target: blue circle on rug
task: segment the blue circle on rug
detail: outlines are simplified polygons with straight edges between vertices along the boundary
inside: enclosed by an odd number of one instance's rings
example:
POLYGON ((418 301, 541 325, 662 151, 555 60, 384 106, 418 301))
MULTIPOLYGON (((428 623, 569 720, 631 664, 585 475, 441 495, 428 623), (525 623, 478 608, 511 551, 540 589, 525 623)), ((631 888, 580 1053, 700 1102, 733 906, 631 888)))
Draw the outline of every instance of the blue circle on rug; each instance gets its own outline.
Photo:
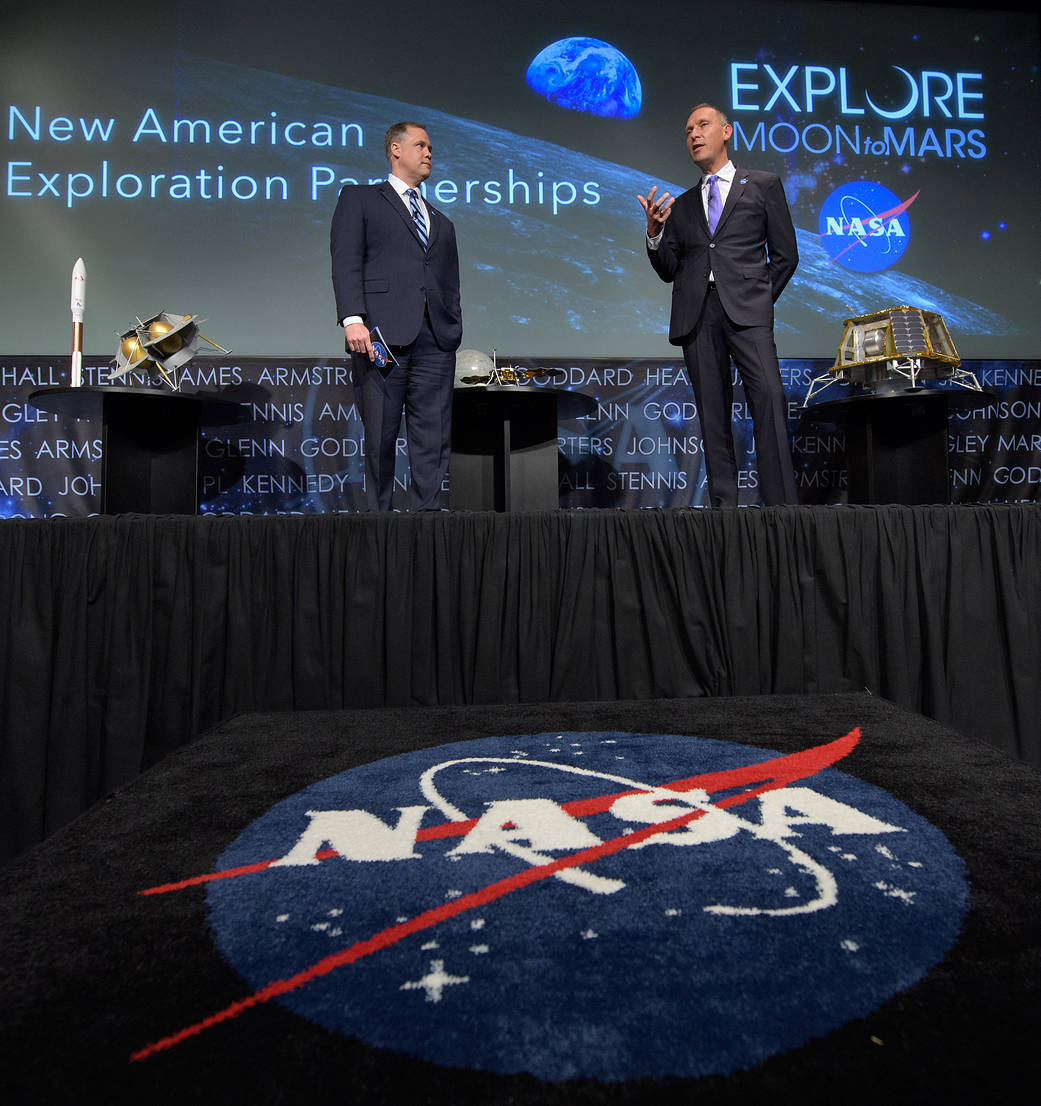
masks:
POLYGON ((487 738, 416 751, 357 767, 316 783, 281 802, 249 826, 219 859, 220 871, 278 861, 208 886, 210 919, 221 954, 266 998, 331 1031, 442 1065, 498 1073, 528 1072, 544 1080, 697 1077, 745 1069, 862 1017, 923 977, 953 946, 967 905, 965 866, 939 830, 885 791, 829 767, 747 799, 749 783, 792 758, 748 746, 678 735, 575 732, 487 738))

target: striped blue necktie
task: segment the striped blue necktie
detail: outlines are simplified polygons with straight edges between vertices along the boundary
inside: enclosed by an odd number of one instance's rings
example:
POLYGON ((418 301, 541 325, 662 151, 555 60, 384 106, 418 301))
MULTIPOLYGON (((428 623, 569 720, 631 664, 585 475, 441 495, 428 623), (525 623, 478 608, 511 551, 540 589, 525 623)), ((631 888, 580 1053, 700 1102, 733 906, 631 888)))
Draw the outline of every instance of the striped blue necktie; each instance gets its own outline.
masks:
POLYGON ((416 226, 417 232, 425 251, 428 245, 428 238, 426 226, 423 216, 418 205, 418 198, 416 190, 410 188, 405 192, 409 199, 411 213, 416 226))

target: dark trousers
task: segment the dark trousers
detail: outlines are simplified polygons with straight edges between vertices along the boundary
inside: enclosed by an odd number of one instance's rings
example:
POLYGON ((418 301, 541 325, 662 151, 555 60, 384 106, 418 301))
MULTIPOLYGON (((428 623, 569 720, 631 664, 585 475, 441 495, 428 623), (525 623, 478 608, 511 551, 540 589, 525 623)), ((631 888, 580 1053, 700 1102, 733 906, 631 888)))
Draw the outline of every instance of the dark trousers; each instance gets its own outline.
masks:
POLYGON ((365 434, 366 505, 369 510, 391 511, 393 496, 397 438, 403 411, 411 477, 408 502, 410 511, 435 510, 442 508, 442 487, 449 467, 452 402, 456 354, 439 349, 426 318, 413 344, 392 349, 398 363, 385 380, 365 356, 351 355, 354 387, 365 434))
POLYGON ((741 377, 752 418, 761 499, 767 505, 798 503, 798 498, 786 422, 786 408, 772 326, 736 326, 727 316, 713 287, 709 289, 698 325, 682 347, 699 411, 711 506, 734 507, 738 504, 737 466, 732 429, 733 386, 730 365, 732 357, 741 377))

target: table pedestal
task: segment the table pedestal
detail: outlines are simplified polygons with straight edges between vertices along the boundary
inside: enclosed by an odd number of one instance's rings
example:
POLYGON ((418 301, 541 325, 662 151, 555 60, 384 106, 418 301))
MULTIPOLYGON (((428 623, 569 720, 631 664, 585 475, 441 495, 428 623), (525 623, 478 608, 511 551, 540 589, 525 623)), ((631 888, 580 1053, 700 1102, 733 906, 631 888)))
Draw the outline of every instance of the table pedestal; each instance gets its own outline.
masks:
POLYGON ((814 421, 834 422, 844 426, 848 475, 848 502, 856 504, 950 504, 951 485, 948 461, 948 396, 946 392, 921 390, 855 396, 816 404, 806 410, 806 417, 814 421))
POLYGON ((452 445, 450 468, 450 503, 453 510, 533 511, 556 510, 559 504, 558 418, 581 415, 595 409, 595 399, 578 393, 531 385, 458 388, 454 391, 452 445))
POLYGON ((40 389, 29 396, 29 402, 41 410, 73 418, 102 421, 102 464, 101 513, 198 514, 198 446, 200 426, 204 420, 218 424, 235 421, 241 411, 241 405, 213 397, 111 385, 74 388, 65 386, 40 389))

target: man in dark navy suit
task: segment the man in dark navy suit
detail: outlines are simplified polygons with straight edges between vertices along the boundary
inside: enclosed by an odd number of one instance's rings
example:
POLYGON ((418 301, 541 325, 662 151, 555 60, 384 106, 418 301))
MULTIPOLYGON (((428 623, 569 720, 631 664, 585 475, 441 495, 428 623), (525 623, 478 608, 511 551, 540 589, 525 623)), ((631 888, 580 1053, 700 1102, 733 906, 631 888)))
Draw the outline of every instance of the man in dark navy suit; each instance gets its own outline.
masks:
POLYGON ((731 356, 741 375, 753 422, 761 498, 768 505, 798 502, 786 421, 786 408, 773 333, 773 305, 799 264, 796 236, 781 181, 772 173, 737 168, 729 161, 727 145, 733 130, 722 111, 703 103, 691 111, 686 126, 687 151, 704 176, 698 185, 672 200, 667 192, 656 199, 657 185, 638 199, 647 216, 647 246, 650 262, 662 280, 673 284, 669 341, 681 347, 695 393, 701 424, 711 506, 732 507, 738 503, 737 470, 732 430, 731 356))
POLYGON ((425 201, 419 187, 431 174, 432 146, 424 126, 406 121, 390 127, 384 142, 390 169, 388 180, 373 186, 344 185, 340 193, 331 228, 332 275, 338 320, 344 327, 346 349, 351 355, 354 386, 365 433, 366 502, 369 509, 388 511, 392 506, 396 442, 401 416, 404 410, 411 477, 409 508, 414 511, 440 509, 448 465, 455 358, 462 334, 457 247, 453 223, 425 201), (385 377, 375 363, 370 331, 377 327, 398 363, 385 377))

